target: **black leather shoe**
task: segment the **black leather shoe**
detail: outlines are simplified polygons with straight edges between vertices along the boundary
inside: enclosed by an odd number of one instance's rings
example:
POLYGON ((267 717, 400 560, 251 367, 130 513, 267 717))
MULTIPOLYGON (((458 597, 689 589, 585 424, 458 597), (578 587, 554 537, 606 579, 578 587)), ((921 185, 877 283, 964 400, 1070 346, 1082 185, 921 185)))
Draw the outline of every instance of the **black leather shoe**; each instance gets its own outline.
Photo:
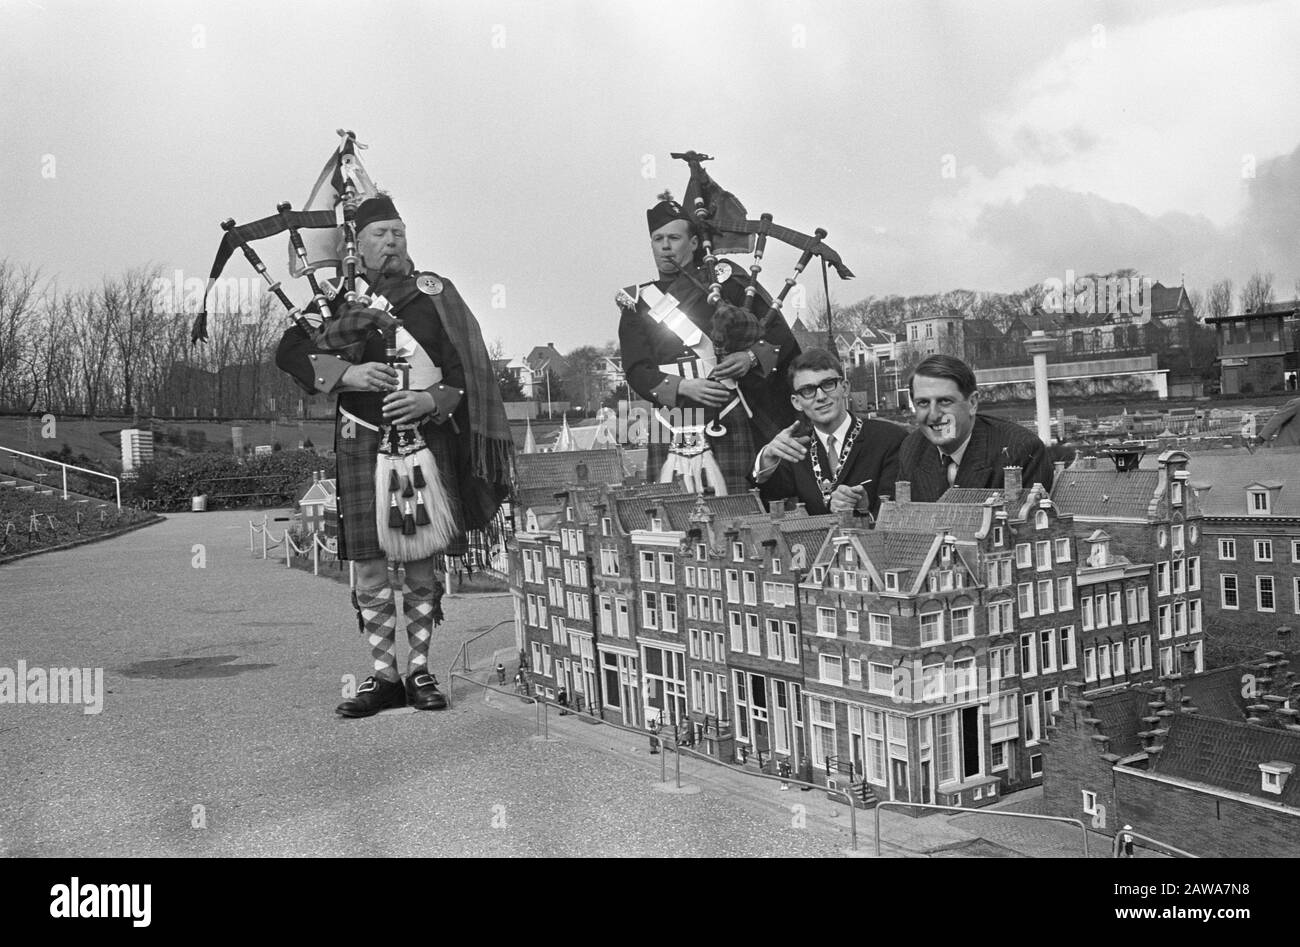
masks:
POLYGON ((343 717, 356 718, 372 716, 383 710, 406 706, 406 693, 401 681, 391 682, 379 679, 372 675, 359 686, 355 697, 344 702, 336 708, 336 713, 343 717))
POLYGON ((417 710, 441 710, 447 707, 447 698, 438 691, 436 678, 425 669, 411 672, 406 679, 406 696, 408 705, 417 710))

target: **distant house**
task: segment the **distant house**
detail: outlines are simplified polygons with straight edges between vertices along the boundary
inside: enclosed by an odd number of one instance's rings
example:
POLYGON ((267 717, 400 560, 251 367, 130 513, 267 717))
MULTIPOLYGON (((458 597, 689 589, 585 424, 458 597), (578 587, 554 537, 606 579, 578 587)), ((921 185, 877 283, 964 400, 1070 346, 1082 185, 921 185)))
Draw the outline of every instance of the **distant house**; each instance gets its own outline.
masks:
POLYGON ((535 398, 537 377, 524 357, 519 356, 509 359, 493 359, 493 370, 499 375, 504 372, 508 373, 518 381, 521 391, 526 398, 535 398))
POLYGON ((1228 629, 1218 646, 1229 648, 1240 660, 1240 646, 1233 639, 1253 633, 1254 642, 1300 614, 1300 494, 1295 485, 1294 472, 1300 464, 1300 448, 1284 447, 1257 451, 1253 456, 1239 450, 1196 453, 1190 469, 1204 518, 1206 607, 1222 628, 1228 629))
POLYGON ((536 376, 548 370, 553 374, 558 375, 563 373, 567 368, 567 360, 555 347, 552 341, 543 346, 535 346, 523 360, 536 376))
POLYGON ((1183 285, 1176 287, 1166 287, 1156 281, 1151 287, 1149 300, 1151 320, 1171 329, 1194 315, 1194 308, 1183 285))
POLYGON ((964 353, 964 338, 965 320, 963 314, 956 310, 950 309, 942 314, 931 313, 915 316, 904 321, 905 341, 907 346, 923 358, 933 354, 948 354, 961 358, 964 353))
POLYGON ((1265 304, 1250 312, 1206 318, 1206 324, 1215 328, 1218 334, 1218 348, 1222 394, 1259 393, 1286 389, 1300 370, 1300 346, 1296 331, 1300 323, 1300 299, 1285 302, 1265 304))
POLYGON ((800 318, 796 317, 791 326, 791 332, 798 343, 801 351, 813 348, 828 349, 827 333, 823 330, 815 330, 808 327, 800 318))
POLYGON ((336 480, 332 478, 324 479, 321 472, 316 472, 314 481, 298 502, 305 528, 311 532, 322 532, 327 537, 337 536, 337 525, 338 521, 336 480))
POLYGON ((626 477, 621 450, 605 449, 587 449, 556 452, 517 454, 516 459, 518 509, 526 514, 529 509, 553 510, 559 505, 555 495, 570 485, 581 487, 622 484, 626 477))

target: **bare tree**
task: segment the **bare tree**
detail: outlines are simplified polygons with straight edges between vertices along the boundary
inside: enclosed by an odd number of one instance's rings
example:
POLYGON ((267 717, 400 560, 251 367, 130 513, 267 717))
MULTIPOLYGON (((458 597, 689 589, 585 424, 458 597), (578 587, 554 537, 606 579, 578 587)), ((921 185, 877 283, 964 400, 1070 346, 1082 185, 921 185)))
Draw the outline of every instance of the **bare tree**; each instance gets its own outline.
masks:
POLYGON ((1243 312, 1252 312, 1273 301, 1274 297, 1274 292, 1272 284, 1273 276, 1271 272, 1262 274, 1257 271, 1250 276, 1241 291, 1240 302, 1243 312))
POLYGON ((81 384, 81 409, 89 415, 97 414, 104 398, 109 361, 105 356, 110 346, 110 334, 107 322, 107 313, 101 304, 99 294, 92 291, 82 291, 70 300, 64 314, 69 316, 76 339, 73 362, 81 384))
POLYGON ((6 259, 0 259, 0 406, 30 401, 29 382, 38 307, 42 294, 40 269, 27 266, 18 267, 6 259))
POLYGON ((1206 291, 1203 318, 1214 318, 1226 316, 1232 314, 1233 304, 1233 282, 1229 279, 1224 279, 1215 283, 1206 291))
POLYGON ((158 265, 129 268, 119 280, 105 280, 101 293, 101 304, 105 310, 109 334, 117 364, 117 379, 121 385, 122 411, 128 414, 133 413, 137 406, 138 370, 141 362, 145 360, 146 348, 158 320, 155 308, 156 281, 161 271, 158 265))

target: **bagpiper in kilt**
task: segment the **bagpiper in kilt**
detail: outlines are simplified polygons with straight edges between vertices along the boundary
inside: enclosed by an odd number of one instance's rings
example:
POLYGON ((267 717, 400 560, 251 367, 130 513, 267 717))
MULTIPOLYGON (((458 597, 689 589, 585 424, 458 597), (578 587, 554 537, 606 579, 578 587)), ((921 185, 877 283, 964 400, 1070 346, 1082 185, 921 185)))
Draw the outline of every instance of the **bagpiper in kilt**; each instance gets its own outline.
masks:
POLYGON ((756 312, 745 311, 745 292, 751 281, 741 268, 723 259, 711 274, 700 268, 701 251, 695 224, 676 202, 664 199, 646 213, 659 280, 622 289, 616 296, 620 309, 619 339, 623 365, 630 388, 652 405, 646 472, 648 481, 666 479, 681 472, 693 490, 713 487, 717 493, 744 491, 758 447, 795 419, 785 370, 799 347, 782 316, 763 322, 771 298, 758 286, 756 312), (721 300, 715 305, 708 303, 706 286, 715 281, 721 286, 721 300))
POLYGON ((314 336, 297 324, 282 336, 275 362, 306 390, 337 395, 336 439, 340 555, 354 561, 354 598, 375 671, 335 712, 345 717, 363 717, 401 706, 435 710, 448 706, 427 666, 432 630, 442 618, 438 557, 464 548, 464 531, 488 527, 509 489, 513 445, 499 391, 478 323, 449 280, 415 270, 406 252, 405 227, 390 198, 382 196, 365 199, 355 210, 355 242, 372 298, 334 299, 334 313, 314 336), (401 609, 411 650, 405 683, 396 668, 397 591, 388 568, 390 561, 404 565, 401 609))

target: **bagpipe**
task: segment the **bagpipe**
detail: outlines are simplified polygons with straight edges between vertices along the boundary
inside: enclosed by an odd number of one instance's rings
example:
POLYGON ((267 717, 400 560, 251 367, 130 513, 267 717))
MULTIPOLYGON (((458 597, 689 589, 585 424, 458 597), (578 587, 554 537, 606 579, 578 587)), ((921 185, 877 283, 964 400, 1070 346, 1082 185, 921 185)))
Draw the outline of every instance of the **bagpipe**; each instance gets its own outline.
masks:
MULTIPOLYGON (((842 281, 855 277, 836 251, 824 242, 829 232, 819 227, 811 235, 777 224, 770 212, 749 220, 746 209, 736 196, 716 183, 702 166, 713 157, 694 150, 670 155, 687 163, 691 174, 681 207, 694 219, 703 254, 701 272, 707 275, 708 283, 690 266, 677 270, 713 307, 711 342, 716 362, 721 362, 728 354, 745 350, 764 337, 782 315, 787 298, 814 257, 820 259, 828 322, 830 318, 828 268, 833 268, 842 281), (793 246, 801 252, 791 272, 774 298, 763 289, 759 279, 769 239, 793 246), (730 262, 721 262, 719 254, 752 254, 742 305, 733 305, 722 297, 722 284, 729 276, 730 262)), ((756 421, 765 440, 777 433, 756 416, 738 383, 723 381, 734 393, 726 405, 709 414, 702 431, 672 428, 661 416, 660 421, 672 431, 674 446, 660 476, 663 481, 680 474, 689 482, 702 487, 708 478, 716 489, 722 478, 716 463, 703 453, 708 447, 702 433, 715 438, 725 435, 724 418, 741 408, 751 421, 756 421)))
MULTIPOLYGON (((278 204, 276 214, 241 225, 229 218, 220 224, 224 234, 216 254, 201 309, 191 330, 191 344, 207 340, 207 296, 237 248, 287 311, 290 320, 318 350, 329 351, 350 362, 359 362, 369 333, 380 332, 385 340, 385 361, 399 373, 399 391, 411 388, 412 367, 406 356, 419 346, 392 313, 395 304, 371 286, 359 289, 356 212, 363 201, 378 194, 355 155, 355 133, 340 129, 341 143, 321 174, 307 204, 333 203, 333 207, 294 211, 289 201, 278 204), (288 232, 291 272, 306 278, 318 320, 291 300, 280 281, 273 278, 251 242, 288 232), (303 231, 329 229, 341 234, 342 257, 333 260, 330 248, 337 250, 338 241, 324 241, 324 259, 311 259, 303 231), (334 264, 337 285, 318 281, 317 270, 334 264)), ((375 476, 376 516, 380 545, 390 558, 401 562, 427 558, 445 549, 460 533, 442 475, 417 423, 380 424, 375 476)), ((422 389, 441 379, 435 366, 433 378, 423 371, 416 385, 422 389)), ((353 417, 351 422, 372 427, 353 417)))

